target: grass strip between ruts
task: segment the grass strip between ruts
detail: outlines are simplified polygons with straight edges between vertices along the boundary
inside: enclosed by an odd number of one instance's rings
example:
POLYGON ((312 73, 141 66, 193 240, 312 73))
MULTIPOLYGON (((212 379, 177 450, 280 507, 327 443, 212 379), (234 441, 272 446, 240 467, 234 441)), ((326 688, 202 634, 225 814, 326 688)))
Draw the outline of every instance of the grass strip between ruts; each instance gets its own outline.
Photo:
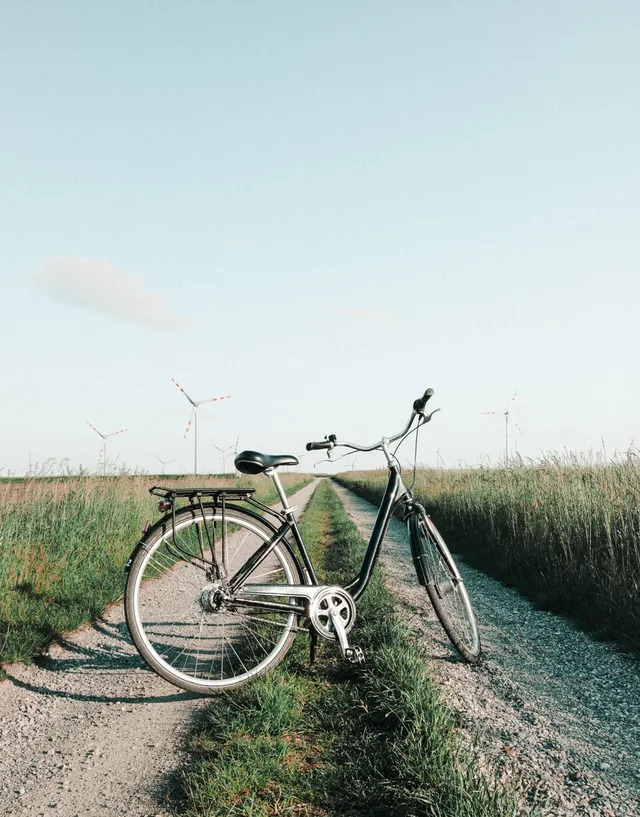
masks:
MULTIPOLYGON (((513 800, 501 790, 494 790, 471 766, 456 742, 454 715, 442 703, 426 672, 426 660, 394 613, 392 599, 377 571, 358 608, 358 621, 350 639, 364 649, 368 660, 364 668, 346 665, 333 644, 321 649, 313 668, 308 665, 308 639, 300 635, 281 667, 237 691, 215 699, 207 709, 205 720, 191 741, 192 763, 183 776, 184 803, 180 813, 183 817, 265 817, 269 815, 345 815, 457 817, 493 817, 516 814, 513 800)), ((322 578, 338 584, 358 573, 364 544, 328 481, 321 483, 301 522, 302 534, 317 564, 323 564, 322 578)))

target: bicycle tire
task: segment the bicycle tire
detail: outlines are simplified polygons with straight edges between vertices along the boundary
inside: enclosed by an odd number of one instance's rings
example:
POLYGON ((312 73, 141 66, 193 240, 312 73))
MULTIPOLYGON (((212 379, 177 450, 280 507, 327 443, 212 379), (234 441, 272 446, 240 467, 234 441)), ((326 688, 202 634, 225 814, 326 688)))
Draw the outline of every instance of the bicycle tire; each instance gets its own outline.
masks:
POLYGON ((435 612, 444 630, 462 658, 469 663, 476 663, 482 650, 476 619, 465 586, 455 562, 442 537, 432 520, 426 515, 416 512, 409 517, 409 531, 416 570, 420 583, 424 585, 435 612))
MULTIPOLYGON (((188 507, 175 512, 175 529, 172 515, 165 517, 145 535, 132 555, 125 588, 125 615, 131 638, 139 653, 151 669, 173 685, 192 692, 209 695, 240 686, 277 666, 290 648, 295 636, 296 614, 245 610, 231 605, 214 611, 203 601, 215 586, 206 578, 204 565, 196 563, 201 552, 201 539, 206 542, 201 509, 188 507)), ((228 561, 229 576, 264 542, 272 537, 273 529, 253 514, 227 506, 224 523, 235 526, 228 539, 229 551, 234 550, 228 561)), ((287 543, 281 541, 250 577, 253 581, 295 585, 302 582, 299 566, 287 543)), ((204 505, 204 518, 208 527, 222 523, 222 511, 214 506, 204 505)))

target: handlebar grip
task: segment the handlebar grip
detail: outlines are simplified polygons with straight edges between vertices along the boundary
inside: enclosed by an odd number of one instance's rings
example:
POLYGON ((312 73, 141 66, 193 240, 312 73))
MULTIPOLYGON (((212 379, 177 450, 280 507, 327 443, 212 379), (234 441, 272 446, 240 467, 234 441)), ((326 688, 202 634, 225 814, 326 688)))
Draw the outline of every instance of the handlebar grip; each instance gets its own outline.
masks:
POLYGON ((422 398, 419 398, 414 401, 413 406, 414 411, 418 412, 423 410, 427 402, 435 392, 432 388, 428 388, 423 395, 422 398))
POLYGON ((306 450, 309 451, 316 450, 329 449, 333 447, 333 443, 328 441, 321 442, 308 442, 306 445, 306 450))

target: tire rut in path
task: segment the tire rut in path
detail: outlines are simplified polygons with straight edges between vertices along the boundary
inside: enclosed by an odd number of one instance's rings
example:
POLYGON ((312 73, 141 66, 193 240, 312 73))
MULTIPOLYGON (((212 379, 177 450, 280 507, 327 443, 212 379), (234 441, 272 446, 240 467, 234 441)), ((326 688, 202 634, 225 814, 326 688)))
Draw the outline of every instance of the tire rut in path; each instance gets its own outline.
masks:
MULTIPOLYGON (((484 650, 480 664, 473 668, 460 661, 437 620, 423 588, 418 583, 413 569, 406 526, 393 518, 383 545, 381 563, 388 586, 396 595, 401 615, 425 648, 432 674, 438 680, 444 700, 458 712, 461 737, 475 761, 492 777, 516 788, 524 815, 535 805, 537 817, 562 817, 576 814, 591 817, 638 817, 640 793, 640 662, 609 644, 597 642, 562 617, 538 609, 512 589, 468 566, 456 555, 477 617, 484 650)), ((366 541, 370 534, 377 509, 340 485, 333 485, 366 541)))
MULTIPOLYGON (((170 814, 162 805, 172 798, 172 778, 186 763, 183 741, 201 708, 210 700, 177 689, 147 669, 131 643, 124 618, 123 606, 121 602, 111 605, 97 622, 70 633, 51 648, 49 656, 37 666, 13 665, 7 668, 9 679, 0 684, 0 813, 9 817, 36 817, 49 814, 65 817, 82 817, 94 815, 141 817, 170 814)), ((317 485, 317 479, 290 498, 301 514, 317 485)))

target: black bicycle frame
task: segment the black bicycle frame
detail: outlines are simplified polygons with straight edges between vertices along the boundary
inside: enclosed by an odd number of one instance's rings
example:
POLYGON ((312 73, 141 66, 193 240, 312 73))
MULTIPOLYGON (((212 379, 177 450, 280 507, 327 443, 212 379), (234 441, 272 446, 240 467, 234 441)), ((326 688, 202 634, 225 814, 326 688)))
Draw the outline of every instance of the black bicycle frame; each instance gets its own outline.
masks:
POLYGON ((356 601, 357 601, 367 588, 380 551, 381 544, 386 533, 390 519, 399 500, 396 495, 400 480, 397 468, 394 464, 390 469, 388 481, 364 557, 361 569, 358 575, 344 587, 356 601))
MULTIPOLYGON (((389 476, 385 491, 364 557, 360 571, 344 588, 357 601, 365 591, 371 578, 389 522, 399 501, 412 502, 411 492, 407 491, 400 497, 396 496, 400 482, 399 472, 395 465, 391 465, 389 476)), ((287 519, 278 514, 283 523, 273 536, 258 549, 236 573, 230 581, 231 592, 237 591, 251 574, 288 533, 292 533, 303 562, 306 584, 311 585, 319 584, 309 556, 296 523, 292 515, 287 519)), ((275 609, 282 608, 282 612, 291 612, 291 606, 281 605, 274 603, 253 602, 252 606, 263 606, 275 609)))

